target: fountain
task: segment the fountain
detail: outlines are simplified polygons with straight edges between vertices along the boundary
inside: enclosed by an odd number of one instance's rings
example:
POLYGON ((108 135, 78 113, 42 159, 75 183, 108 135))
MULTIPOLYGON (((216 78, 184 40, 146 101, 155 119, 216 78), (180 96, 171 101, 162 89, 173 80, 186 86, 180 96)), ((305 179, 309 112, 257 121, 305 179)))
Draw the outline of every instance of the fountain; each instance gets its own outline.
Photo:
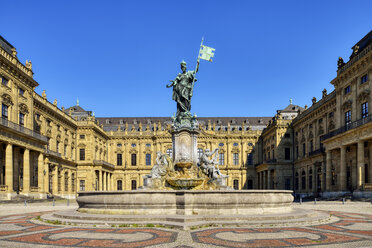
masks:
POLYGON ((218 148, 212 151, 205 149, 199 160, 197 152, 197 139, 199 132, 199 125, 196 115, 190 114, 192 92, 195 80, 195 74, 198 70, 199 62, 195 71, 186 71, 186 65, 183 61, 181 65, 182 71, 168 87, 173 87, 173 98, 177 103, 177 113, 172 119, 172 126, 171 130, 173 147, 172 157, 159 151, 157 153, 156 163, 153 167, 150 174, 144 177, 144 185, 140 190, 127 191, 79 192, 78 201, 80 213, 95 214, 117 214, 124 218, 141 218, 153 222, 162 218, 166 220, 174 218, 183 223, 195 221, 221 221, 225 218, 241 220, 249 216, 266 214, 289 213, 293 210, 291 205, 293 200, 292 191, 284 190, 234 190, 227 186, 226 181, 228 176, 222 174, 218 166, 218 148))

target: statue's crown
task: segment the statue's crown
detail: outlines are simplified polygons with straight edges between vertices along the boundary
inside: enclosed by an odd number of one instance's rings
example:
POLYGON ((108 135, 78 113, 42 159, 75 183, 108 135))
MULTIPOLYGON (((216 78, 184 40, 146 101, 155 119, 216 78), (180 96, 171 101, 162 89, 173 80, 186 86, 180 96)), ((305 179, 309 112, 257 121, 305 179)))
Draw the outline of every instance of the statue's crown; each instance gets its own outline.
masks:
POLYGON ((182 65, 186 65, 186 63, 183 59, 180 64, 182 65))

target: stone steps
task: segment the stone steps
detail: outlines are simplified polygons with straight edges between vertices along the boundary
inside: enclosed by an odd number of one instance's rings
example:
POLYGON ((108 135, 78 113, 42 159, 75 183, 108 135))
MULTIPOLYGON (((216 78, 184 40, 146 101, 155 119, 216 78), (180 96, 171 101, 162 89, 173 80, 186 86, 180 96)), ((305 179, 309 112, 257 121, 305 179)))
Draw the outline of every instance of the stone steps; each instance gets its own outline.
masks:
POLYGON ((56 212, 57 213, 46 214, 41 217, 43 221, 47 221, 52 222, 57 220, 63 223, 68 223, 73 225, 102 226, 110 227, 113 225, 117 226, 122 225, 131 226, 135 225, 143 227, 156 226, 160 225, 161 226, 185 230, 192 229, 196 227, 216 226, 231 227, 273 226, 276 225, 290 225, 302 223, 311 224, 311 223, 315 224, 324 223, 330 220, 330 216, 322 212, 309 210, 295 209, 294 211, 285 214, 255 215, 248 215, 204 216, 186 216, 174 215, 169 216, 165 215, 161 216, 141 215, 114 215, 94 214, 80 213, 75 210, 56 212))

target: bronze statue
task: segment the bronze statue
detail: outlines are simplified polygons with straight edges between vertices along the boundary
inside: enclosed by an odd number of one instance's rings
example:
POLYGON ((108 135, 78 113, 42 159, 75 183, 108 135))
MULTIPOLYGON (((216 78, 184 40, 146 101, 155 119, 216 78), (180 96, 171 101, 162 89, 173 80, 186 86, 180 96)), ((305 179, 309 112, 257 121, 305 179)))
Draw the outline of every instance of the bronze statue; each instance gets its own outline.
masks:
POLYGON ((165 86, 168 88, 173 87, 173 92, 172 99, 177 102, 177 109, 176 118, 179 122, 186 117, 187 118, 191 118, 190 108, 191 110, 191 100, 193 93, 194 82, 197 81, 194 75, 198 72, 199 64, 199 59, 197 62, 196 71, 187 71, 185 60, 181 62, 181 67, 182 73, 179 73, 177 77, 173 80, 169 80, 173 83, 165 86))

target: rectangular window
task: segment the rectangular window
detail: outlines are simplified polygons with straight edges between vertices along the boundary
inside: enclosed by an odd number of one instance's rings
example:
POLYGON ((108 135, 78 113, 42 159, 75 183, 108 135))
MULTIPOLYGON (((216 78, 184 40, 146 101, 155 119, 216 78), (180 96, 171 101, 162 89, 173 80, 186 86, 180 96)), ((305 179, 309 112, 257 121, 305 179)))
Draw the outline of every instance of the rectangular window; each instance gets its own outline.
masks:
POLYGON ((85 191, 85 180, 80 180, 80 191, 85 191))
POLYGON ((40 116, 41 118, 40 114, 37 113, 36 115, 36 119, 39 120, 40 120, 40 116))
POLYGON ((131 154, 131 164, 132 166, 136 166, 136 161, 137 163, 136 159, 137 161, 136 156, 136 154, 134 153, 135 154, 131 154))
POLYGON ((233 153, 233 165, 239 165, 239 153, 233 153))
POLYGON ((22 96, 24 96, 25 91, 21 88, 19 88, 19 94, 22 96))
POLYGON ((151 154, 146 154, 146 165, 149 166, 151 165, 151 154))
POLYGON ((290 148, 285 148, 285 160, 290 160, 290 148))
POLYGON ((71 177, 71 189, 74 193, 76 189, 75 188, 75 174, 72 174, 71 177))
POLYGON ((51 120, 47 119, 47 126, 49 126, 50 128, 51 124, 51 120))
POLYGON ((347 125, 351 124, 351 111, 347 111, 346 113, 345 111, 345 125, 347 125))
POLYGON ((80 160, 83 161, 85 160, 85 149, 80 149, 80 153, 79 151, 80 156, 80 160))
POLYGON ((253 154, 251 153, 250 152, 247 156, 247 164, 249 165, 253 165, 253 154))
POLYGON ((25 115, 24 114, 20 112, 19 115, 19 125, 24 126, 24 119, 25 115))
POLYGON ((351 92, 351 90, 350 86, 346 86, 348 87, 345 87, 344 91, 344 95, 345 95, 351 92))
POLYGON ((8 84, 9 80, 3 77, 1 77, 2 84, 6 86, 8 86, 8 84))
POLYGON ((368 102, 366 102, 361 105, 362 109, 362 118, 366 118, 368 115, 368 102))
POLYGON ((368 74, 366 74, 362 76, 361 79, 361 84, 362 84, 368 81, 368 74))
POLYGON ((8 106, 4 104, 2 104, 2 118, 7 119, 8 119, 8 106))
POLYGON ((117 156, 117 165, 120 166, 122 165, 122 154, 118 153, 117 156))
POLYGON ((80 139, 85 139, 85 135, 80 135, 80 139))
POLYGON ((56 152, 59 153, 59 148, 60 142, 58 141, 56 141, 56 152))
POLYGON ((67 152, 67 145, 65 143, 64 148, 64 155, 66 158, 67 152))
POLYGON ((286 138, 290 138, 290 134, 289 133, 285 133, 284 136, 286 138))
POLYGON ((219 153, 219 165, 224 165, 224 153, 219 153))

